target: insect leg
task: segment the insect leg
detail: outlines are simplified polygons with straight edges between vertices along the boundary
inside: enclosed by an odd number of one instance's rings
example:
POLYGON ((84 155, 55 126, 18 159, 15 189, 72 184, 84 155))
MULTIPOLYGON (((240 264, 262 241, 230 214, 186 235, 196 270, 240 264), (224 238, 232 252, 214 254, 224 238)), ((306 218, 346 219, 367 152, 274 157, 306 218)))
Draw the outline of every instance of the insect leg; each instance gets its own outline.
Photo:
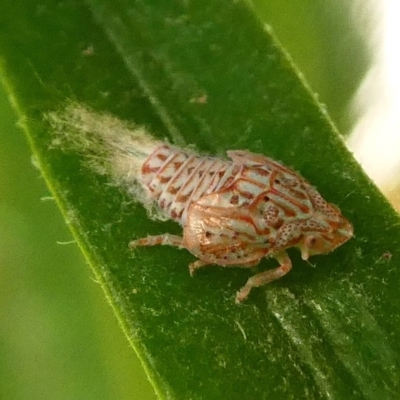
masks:
POLYGON ((236 303, 239 303, 246 299, 248 295, 253 287, 258 287, 280 278, 289 272, 292 267, 292 264, 290 259, 286 252, 282 252, 275 256, 280 264, 280 266, 272 270, 265 271, 249 278, 246 284, 238 293, 236 297, 236 303))
MULTIPOLYGON (((219 264, 217 264, 199 259, 199 260, 189 264, 189 271, 191 276, 193 276, 197 269, 204 267, 204 266, 217 265, 219 264)), ((258 259, 254 261, 253 261, 243 264, 232 264, 224 265, 224 267, 239 267, 248 268, 256 266, 259 262, 260 260, 258 259)))
POLYGON ((204 266, 211 265, 213 264, 208 262, 198 259, 200 260, 198 260, 194 262, 189 264, 189 271, 191 276, 193 276, 196 270, 204 266))
POLYGON ((183 241, 183 238, 179 236, 166 233, 161 235, 150 236, 132 241, 129 243, 129 247, 134 248, 132 247, 144 246, 167 245, 174 246, 182 248, 186 248, 183 241))

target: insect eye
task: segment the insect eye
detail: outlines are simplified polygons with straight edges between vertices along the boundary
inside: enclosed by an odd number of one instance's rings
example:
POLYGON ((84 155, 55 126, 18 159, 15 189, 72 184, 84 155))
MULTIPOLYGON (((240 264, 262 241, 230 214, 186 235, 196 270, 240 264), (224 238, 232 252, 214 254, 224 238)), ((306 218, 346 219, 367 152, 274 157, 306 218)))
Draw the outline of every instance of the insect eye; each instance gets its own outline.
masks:
POLYGON ((307 239, 307 244, 309 248, 311 248, 315 246, 317 242, 317 241, 316 237, 312 236, 307 239))

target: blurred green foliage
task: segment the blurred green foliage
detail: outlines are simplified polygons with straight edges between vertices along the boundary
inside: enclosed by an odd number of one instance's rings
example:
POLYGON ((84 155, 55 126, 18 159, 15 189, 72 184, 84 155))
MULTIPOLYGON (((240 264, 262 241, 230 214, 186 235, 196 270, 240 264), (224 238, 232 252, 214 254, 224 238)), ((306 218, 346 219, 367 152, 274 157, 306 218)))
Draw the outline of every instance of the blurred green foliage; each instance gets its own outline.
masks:
POLYGON ((291 0, 285 1, 271 0, 251 0, 260 19, 271 26, 279 39, 321 102, 326 104, 330 115, 342 134, 348 135, 354 122, 351 106, 352 99, 368 67, 369 56, 367 50, 366 43, 365 28, 358 25, 363 19, 358 15, 364 8, 350 0, 291 0))

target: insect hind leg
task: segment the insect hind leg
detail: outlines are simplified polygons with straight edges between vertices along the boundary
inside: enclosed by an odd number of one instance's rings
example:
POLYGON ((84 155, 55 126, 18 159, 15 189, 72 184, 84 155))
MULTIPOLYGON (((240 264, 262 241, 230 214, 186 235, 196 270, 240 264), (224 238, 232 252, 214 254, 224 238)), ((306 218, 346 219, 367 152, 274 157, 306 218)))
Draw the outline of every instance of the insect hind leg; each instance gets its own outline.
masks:
POLYGON ((187 248, 184 244, 183 238, 179 236, 166 233, 161 235, 150 236, 132 241, 129 244, 129 248, 133 248, 141 246, 169 245, 181 248, 187 248))
POLYGON ((246 299, 250 292, 253 287, 258 287, 266 284, 282 277, 288 273, 292 269, 292 264, 290 259, 286 252, 282 252, 274 257, 280 262, 280 266, 272 270, 268 270, 250 277, 245 285, 238 293, 236 297, 236 303, 240 303, 246 299))

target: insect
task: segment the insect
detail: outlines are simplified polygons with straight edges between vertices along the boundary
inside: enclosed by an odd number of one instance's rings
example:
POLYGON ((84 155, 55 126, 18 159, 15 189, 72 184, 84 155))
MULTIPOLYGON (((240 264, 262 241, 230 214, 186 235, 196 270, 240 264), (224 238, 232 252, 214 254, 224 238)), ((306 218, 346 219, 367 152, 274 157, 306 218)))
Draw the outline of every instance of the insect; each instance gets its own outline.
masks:
POLYGON ((227 152, 229 160, 197 155, 163 143, 158 145, 141 165, 139 180, 153 200, 157 202, 165 215, 179 223, 183 228, 183 237, 166 233, 135 240, 130 243, 131 247, 142 246, 167 245, 185 248, 199 259, 188 266, 191 276, 198 269, 208 265, 247 267, 256 266, 263 257, 274 257, 280 264, 277 268, 259 273, 249 278, 244 287, 237 293, 236 303, 245 300, 253 287, 258 287, 282 277, 290 271, 292 264, 286 250, 291 247, 299 247, 303 259, 307 260, 312 255, 330 252, 351 238, 353 234, 353 227, 336 206, 325 201, 317 191, 302 177, 291 169, 265 156, 241 150, 232 150, 227 152))

